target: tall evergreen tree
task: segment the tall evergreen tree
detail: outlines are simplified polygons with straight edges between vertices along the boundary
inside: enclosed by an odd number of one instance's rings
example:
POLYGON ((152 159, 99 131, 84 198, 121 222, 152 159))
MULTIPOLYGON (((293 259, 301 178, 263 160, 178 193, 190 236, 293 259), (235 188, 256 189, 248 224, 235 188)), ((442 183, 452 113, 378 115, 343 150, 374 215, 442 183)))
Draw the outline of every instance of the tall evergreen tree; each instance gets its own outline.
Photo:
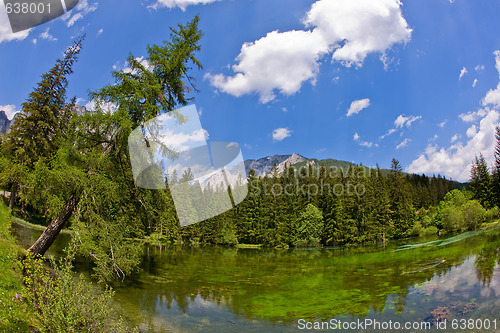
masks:
POLYGON ((500 127, 497 127, 495 135, 496 141, 495 149, 494 154, 495 158, 495 162, 492 179, 493 200, 492 204, 497 205, 495 206, 500 207, 500 127))
POLYGON ((391 204, 391 219, 394 224, 393 235, 391 236, 398 238, 408 236, 409 232, 413 225, 415 214, 412 202, 411 192, 408 184, 403 174, 402 167, 399 161, 394 158, 391 163, 391 171, 389 175, 389 185, 391 204))
POLYGON ((67 130, 75 100, 73 98, 70 103, 66 103, 66 90, 68 83, 68 76, 73 73, 73 66, 81 49, 84 36, 75 41, 72 46, 68 47, 64 53, 62 59, 58 59, 55 65, 46 73, 42 75, 41 80, 22 105, 22 109, 16 116, 6 140, 4 150, 7 158, 10 162, 8 167, 2 171, 3 177, 10 185, 11 192, 9 208, 13 208, 19 189, 25 188, 26 175, 34 169, 34 165, 41 158, 50 158, 57 150, 61 142, 67 135, 67 130))
POLYGON ((493 199, 492 196, 492 185, 490 173, 487 163, 483 155, 481 154, 475 157, 475 160, 471 168, 470 184, 473 194, 474 198, 480 202, 483 207, 487 208, 491 207, 493 199))

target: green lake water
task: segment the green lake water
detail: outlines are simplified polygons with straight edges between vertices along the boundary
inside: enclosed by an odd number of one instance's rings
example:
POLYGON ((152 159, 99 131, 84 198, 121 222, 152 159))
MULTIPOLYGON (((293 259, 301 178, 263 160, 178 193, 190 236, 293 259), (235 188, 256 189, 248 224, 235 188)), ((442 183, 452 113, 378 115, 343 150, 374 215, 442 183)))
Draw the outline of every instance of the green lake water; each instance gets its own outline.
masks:
MULTIPOLYGON (((443 332, 500 332, 500 227, 472 232, 446 238, 416 239, 391 244, 386 247, 366 247, 346 249, 275 250, 271 249, 242 249, 213 246, 197 247, 164 247, 146 246, 141 273, 125 285, 116 287, 116 303, 125 319, 143 332, 302 332, 298 325, 300 319, 312 322, 351 323, 368 319, 380 323, 432 323, 432 330, 443 332), (452 329, 452 322, 462 326, 469 319, 475 320, 474 326, 490 324, 490 329, 452 329), (447 319, 447 330, 437 330, 436 318, 447 319)), ((15 231, 19 242, 26 246, 32 243, 41 232, 17 225, 15 231)), ((53 246, 51 254, 59 255, 70 235, 61 235, 53 246)), ((398 330, 374 330, 370 327, 362 327, 367 331, 389 332, 398 330)), ((334 330, 355 332, 360 331, 357 326, 354 330, 334 330)))

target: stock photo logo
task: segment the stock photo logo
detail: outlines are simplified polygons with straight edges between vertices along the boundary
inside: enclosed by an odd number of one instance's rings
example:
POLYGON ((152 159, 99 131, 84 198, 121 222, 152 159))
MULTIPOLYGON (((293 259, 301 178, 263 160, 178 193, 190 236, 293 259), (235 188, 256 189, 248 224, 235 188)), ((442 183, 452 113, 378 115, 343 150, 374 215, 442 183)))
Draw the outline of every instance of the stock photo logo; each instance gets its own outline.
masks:
POLYGON ((243 157, 239 145, 231 142, 207 142, 206 132, 201 125, 198 113, 195 106, 191 105, 159 116, 147 122, 142 126, 133 130, 128 139, 128 144, 132 169, 135 182, 137 186, 147 189, 165 189, 169 187, 181 227, 196 223, 221 214, 242 202, 248 193, 248 187, 243 157))
POLYGON ((9 0, 4 0, 4 4, 9 20, 12 31, 15 33, 40 25, 55 19, 70 11, 78 4, 79 0, 9 0))

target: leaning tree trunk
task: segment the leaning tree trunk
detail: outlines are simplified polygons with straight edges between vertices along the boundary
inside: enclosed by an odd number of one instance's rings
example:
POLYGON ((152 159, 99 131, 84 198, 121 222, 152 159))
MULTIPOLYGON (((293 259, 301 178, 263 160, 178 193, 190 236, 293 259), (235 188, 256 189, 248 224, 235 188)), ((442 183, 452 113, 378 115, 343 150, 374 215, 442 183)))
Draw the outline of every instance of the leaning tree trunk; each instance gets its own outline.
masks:
POLYGON ((17 195, 17 184, 14 184, 14 185, 11 190, 9 204, 9 210, 12 210, 14 208, 16 195, 17 195))
POLYGON ((39 255, 44 255, 56 238, 66 223, 72 215, 75 209, 78 202, 78 197, 74 194, 72 194, 67 201, 65 205, 57 217, 52 220, 45 230, 40 236, 36 242, 27 250, 31 252, 36 256, 39 255))

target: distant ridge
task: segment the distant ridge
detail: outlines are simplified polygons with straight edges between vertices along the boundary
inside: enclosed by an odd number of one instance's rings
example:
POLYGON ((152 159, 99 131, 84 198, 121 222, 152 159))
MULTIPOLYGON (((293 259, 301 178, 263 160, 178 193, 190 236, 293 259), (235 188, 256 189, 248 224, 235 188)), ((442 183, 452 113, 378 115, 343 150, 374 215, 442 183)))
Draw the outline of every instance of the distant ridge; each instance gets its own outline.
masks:
POLYGON ((9 127, 14 119, 10 120, 8 118, 5 111, 1 110, 0 111, 0 133, 6 133, 9 127))
POLYGON ((302 162, 307 161, 308 159, 298 154, 294 153, 291 155, 275 155, 262 158, 255 160, 249 159, 244 162, 247 175, 252 168, 255 172, 255 175, 260 176, 270 174, 274 166, 276 166, 278 173, 283 171, 286 164, 293 165, 302 162))

